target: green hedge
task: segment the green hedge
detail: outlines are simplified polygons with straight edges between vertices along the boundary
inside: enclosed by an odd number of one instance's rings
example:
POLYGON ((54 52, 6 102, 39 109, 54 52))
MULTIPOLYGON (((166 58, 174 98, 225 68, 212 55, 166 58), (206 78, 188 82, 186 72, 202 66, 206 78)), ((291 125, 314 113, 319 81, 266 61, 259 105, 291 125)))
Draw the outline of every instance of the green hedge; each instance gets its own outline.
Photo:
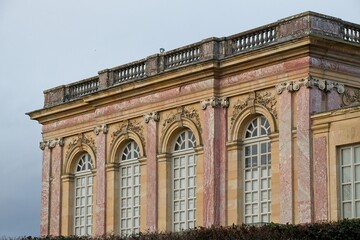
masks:
POLYGON ((234 225, 227 227, 217 227, 213 226, 208 228, 200 227, 194 229, 181 232, 151 233, 143 233, 126 237, 122 237, 115 235, 108 235, 96 237, 79 237, 75 236, 67 237, 51 237, 51 236, 39 238, 23 237, 27 239, 48 239, 63 240, 67 239, 78 240, 96 240, 100 239, 117 240, 123 240, 127 239, 132 240, 193 240, 225 239, 226 240, 238 239, 251 240, 262 239, 277 240, 314 239, 333 240, 337 239, 341 240, 360 239, 360 219, 356 219, 352 220, 343 220, 336 222, 329 222, 309 224, 300 224, 296 225, 290 224, 278 224, 272 223, 261 226, 239 225, 234 225))

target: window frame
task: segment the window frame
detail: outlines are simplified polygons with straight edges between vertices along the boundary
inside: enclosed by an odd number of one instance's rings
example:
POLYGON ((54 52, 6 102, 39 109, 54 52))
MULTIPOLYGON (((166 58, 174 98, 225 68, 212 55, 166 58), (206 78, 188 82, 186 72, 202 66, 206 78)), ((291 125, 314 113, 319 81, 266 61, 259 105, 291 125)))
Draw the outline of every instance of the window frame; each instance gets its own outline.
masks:
MULTIPOLYGON (((242 218, 244 224, 259 224, 267 222, 271 222, 271 189, 272 191, 271 182, 272 177, 271 166, 271 142, 269 138, 269 135, 271 131, 269 122, 264 115, 259 115, 254 117, 247 123, 242 136, 243 141, 242 146, 243 151, 241 167, 242 171, 241 175, 242 187, 242 218), (256 129, 256 136, 253 136, 249 130, 250 126, 254 126, 254 121, 256 121, 255 131, 256 129), (257 214, 253 213, 252 205, 254 205, 257 204, 257 214), (267 211, 263 212, 262 207, 263 203, 267 205, 267 211), (251 205, 251 213, 247 214, 247 205, 251 205), (262 200, 262 192, 267 192, 265 200, 262 200), (262 181, 266 181, 266 188, 261 188, 262 181), (262 165, 262 156, 265 156, 266 164, 262 165), (257 190, 254 190, 253 182, 257 181, 257 190), (266 151, 262 153, 262 144, 265 144, 266 151), (265 178, 261 175, 264 168, 266 172, 265 178), (266 125, 265 134, 262 134, 263 126, 266 125), (256 165, 254 168, 253 163, 254 157, 256 157, 256 165), (251 177, 247 179, 247 172, 250 172, 251 177), (263 215, 267 217, 267 221, 262 220, 263 215), (250 201, 246 200, 250 193, 251 197, 250 201), (247 166, 247 160, 250 159, 250 166, 247 166), (247 148, 251 149, 247 156, 247 148), (257 196, 257 200, 253 200, 253 196, 257 196), (257 217, 257 221, 253 221, 253 217, 257 217), (252 154, 253 149, 256 149, 256 153, 252 154), (254 178, 253 170, 257 174, 254 178), (250 181, 250 188, 246 185, 250 181), (265 119, 264 124, 262 123, 262 119, 265 119), (247 218, 251 218, 251 221, 248 221, 247 218)), ((254 132, 253 128, 252 132, 254 132)))

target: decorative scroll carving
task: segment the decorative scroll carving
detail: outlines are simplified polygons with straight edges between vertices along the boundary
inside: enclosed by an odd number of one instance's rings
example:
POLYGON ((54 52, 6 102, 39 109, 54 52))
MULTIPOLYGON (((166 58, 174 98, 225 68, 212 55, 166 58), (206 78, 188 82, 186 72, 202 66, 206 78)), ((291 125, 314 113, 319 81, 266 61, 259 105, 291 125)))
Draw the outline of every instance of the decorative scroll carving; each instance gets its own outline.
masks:
POLYGON ((344 89, 344 94, 342 96, 342 101, 344 106, 347 106, 355 104, 360 104, 360 89, 346 89, 345 91, 344 89))
POLYGON ((228 98, 226 98, 212 97, 212 98, 205 100, 201 101, 200 104, 202 109, 204 110, 208 107, 207 106, 217 107, 221 107, 226 108, 230 105, 229 104, 228 98))
POLYGON ((172 113, 172 111, 168 116, 168 118, 164 120, 162 132, 163 134, 165 131, 171 123, 175 122, 175 121, 179 123, 180 126, 182 126, 182 119, 184 118, 188 119, 194 123, 197 127, 198 128, 200 133, 202 133, 202 131, 200 119, 199 115, 196 109, 192 108, 188 109, 182 106, 177 108, 177 112, 176 113, 172 113))
POLYGON ((251 92, 248 97, 248 98, 243 101, 239 99, 237 103, 234 107, 233 113, 231 119, 230 128, 233 128, 235 122, 238 117, 245 108, 250 107, 250 111, 255 114, 255 104, 261 105, 264 106, 277 120, 277 113, 276 106, 277 102, 275 96, 272 96, 270 92, 259 93, 251 92))
POLYGON ((128 134, 129 132, 133 132, 138 135, 144 147, 145 147, 145 139, 143 133, 143 127, 140 123, 135 120, 127 120, 120 123, 118 129, 114 132, 113 132, 111 137, 112 139, 110 146, 114 146, 113 145, 119 137, 123 136, 124 134, 125 138, 128 138, 128 134))
POLYGON ((66 154, 66 158, 64 159, 68 159, 72 151, 77 147, 78 147, 81 149, 82 149, 82 145, 86 145, 90 147, 92 151, 96 154, 96 149, 95 140, 90 137, 87 137, 87 136, 83 134, 79 134, 77 137, 73 138, 72 142, 69 143, 68 148, 66 154))
POLYGON ((321 90, 328 92, 332 90, 332 89, 336 89, 339 94, 340 94, 344 92, 344 84, 328 80, 315 79, 310 75, 309 74, 307 78, 295 81, 291 81, 277 84, 275 86, 277 94, 281 94, 285 89, 290 92, 298 91, 302 86, 309 88, 310 87, 317 87, 321 90))
POLYGON ((108 128, 107 124, 102 124, 97 126, 94 128, 94 132, 97 136, 100 132, 104 132, 102 133, 107 134, 108 132, 108 128))
POLYGON ((157 112, 151 112, 148 114, 144 115, 144 119, 145 123, 150 123, 148 122, 152 119, 156 122, 158 122, 160 118, 159 113, 157 112))
POLYGON ((50 149, 55 148, 57 144, 61 147, 65 146, 64 145, 64 139, 62 138, 55 138, 57 139, 47 140, 49 141, 40 142, 39 146, 41 150, 44 150, 47 146, 50 149))

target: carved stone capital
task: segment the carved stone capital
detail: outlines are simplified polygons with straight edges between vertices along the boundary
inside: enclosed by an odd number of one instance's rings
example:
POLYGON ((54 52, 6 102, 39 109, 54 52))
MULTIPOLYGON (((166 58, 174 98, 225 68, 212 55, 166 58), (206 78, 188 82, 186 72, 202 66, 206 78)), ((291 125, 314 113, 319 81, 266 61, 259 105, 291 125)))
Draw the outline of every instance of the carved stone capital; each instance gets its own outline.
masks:
POLYGON ((57 144, 61 147, 65 146, 64 145, 64 139, 62 138, 55 138, 57 139, 47 140, 49 141, 40 142, 39 146, 41 150, 45 150, 46 146, 47 147, 50 149, 55 148, 57 144))
POLYGON ((45 150, 46 146, 47 148, 48 141, 43 141, 45 142, 41 142, 39 143, 39 147, 41 150, 45 150))
POLYGON ((230 105, 229 104, 228 98, 226 98, 212 97, 212 98, 205 100, 201 101, 200 104, 202 109, 204 110, 208 107, 207 106, 217 107, 221 107, 226 108, 230 105))
POLYGON ((325 92, 328 92, 335 88, 336 90, 339 94, 344 93, 345 89, 344 88, 344 84, 333 81, 320 79, 316 79, 314 78, 309 74, 307 78, 299 80, 294 81, 290 81, 282 83, 276 84, 275 87, 277 94, 279 95, 285 90, 292 92, 298 91, 302 86, 309 88, 312 87, 317 87, 321 90, 325 92))
POLYGON ((149 113, 144 115, 144 119, 145 123, 149 123, 149 122, 151 119, 155 121, 156 122, 158 122, 160 118, 160 116, 158 112, 151 112, 149 113))
POLYGON ((97 136, 100 132, 104 132, 102 133, 107 134, 108 132, 108 128, 107 124, 102 124, 97 126, 94 128, 94 132, 97 136))
POLYGON ((48 147, 51 149, 55 147, 56 147, 57 143, 60 147, 64 146, 64 142, 63 138, 55 138, 57 139, 49 140, 48 143, 48 147))

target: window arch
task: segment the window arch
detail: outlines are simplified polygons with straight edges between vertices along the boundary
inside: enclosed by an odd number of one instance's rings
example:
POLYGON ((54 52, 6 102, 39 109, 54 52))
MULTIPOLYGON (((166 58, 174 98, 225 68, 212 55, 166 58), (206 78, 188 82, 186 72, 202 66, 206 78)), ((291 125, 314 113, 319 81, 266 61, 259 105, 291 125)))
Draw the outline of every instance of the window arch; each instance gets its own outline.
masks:
POLYGON ((129 235, 135 233, 139 233, 140 227, 140 165, 138 160, 139 156, 139 147, 135 141, 129 141, 122 150, 119 156, 120 166, 120 233, 124 236, 129 235))
POLYGON ((243 147, 244 151, 243 156, 243 176, 244 190, 243 195, 244 223, 248 224, 255 223, 271 222, 271 144, 268 136, 270 132, 270 125, 267 119, 263 116, 258 116, 251 120, 246 127, 243 139, 244 146, 243 147))
POLYGON ((173 146, 172 157, 172 225, 173 231, 178 231, 196 227, 196 160, 193 148, 196 146, 196 141, 193 132, 189 130, 185 130, 178 135, 173 146))
POLYGON ((75 234, 80 236, 85 235, 92 235, 93 215, 93 177, 91 171, 93 167, 92 159, 88 153, 83 153, 80 157, 76 166, 75 171, 75 199, 74 230, 75 234))

